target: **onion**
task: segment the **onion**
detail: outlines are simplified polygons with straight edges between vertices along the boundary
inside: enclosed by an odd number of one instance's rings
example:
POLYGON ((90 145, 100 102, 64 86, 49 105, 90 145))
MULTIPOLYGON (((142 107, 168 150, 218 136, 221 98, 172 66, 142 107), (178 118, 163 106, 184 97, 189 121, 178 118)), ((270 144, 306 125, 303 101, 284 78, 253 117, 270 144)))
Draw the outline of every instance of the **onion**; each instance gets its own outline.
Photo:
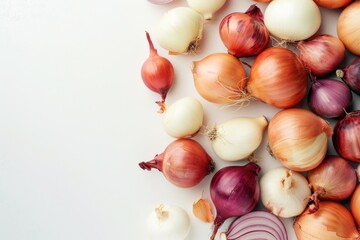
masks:
POLYGON ((220 36, 223 43, 226 47, 228 49, 228 53, 233 55, 237 57, 242 57, 258 55, 260 53, 268 46, 270 35, 264 24, 263 19, 263 15, 260 9, 253 3, 245 13, 238 12, 234 12, 229 14, 223 18, 220 24, 219 29, 220 36))
POLYGON ((360 57, 356 58, 348 65, 343 69, 339 69, 336 71, 336 75, 344 81, 350 88, 353 91, 359 95, 360 95, 360 57))
POLYGON ((271 213, 265 211, 261 211, 253 211, 235 219, 230 225, 226 232, 221 233, 221 240, 234 240, 257 239, 264 239, 271 240, 269 239, 282 240, 287 240, 288 238, 286 229, 282 221, 278 217, 271 213), (254 235, 258 236, 255 239, 254 235))
POLYGON ((149 216, 147 222, 147 230, 148 236, 150 240, 184 240, 189 233, 191 228, 191 224, 190 219, 186 211, 182 208, 178 206, 172 205, 167 205, 161 204, 159 207, 154 209, 149 216))
POLYGON ((319 204, 319 209, 315 213, 309 214, 306 209, 300 216, 296 217, 294 224, 294 230, 298 240, 316 240, 320 239, 333 240, 358 239, 360 238, 360 235, 357 230, 355 225, 354 220, 350 212, 341 204, 336 202, 328 201, 321 201, 319 204))
POLYGON ((260 180, 261 200, 266 209, 267 209, 272 213, 278 216, 286 218, 293 217, 298 215, 303 212, 307 205, 309 201, 311 195, 311 191, 308 185, 308 182, 306 178, 298 172, 292 171, 284 167, 278 167, 268 171, 262 176, 260 180))
POLYGON ((204 114, 203 106, 196 98, 192 97, 183 97, 172 104, 168 107, 165 108, 163 123, 164 128, 167 134, 171 136, 176 138, 189 137, 196 135, 202 126, 203 122, 204 114))
POLYGON ((195 10, 203 15, 205 20, 210 20, 213 18, 213 14, 219 10, 226 2, 226 0, 187 0, 187 5, 188 3, 189 7, 195 10))
POLYGON ((350 88, 344 83, 340 81, 332 79, 325 79, 317 80, 313 77, 311 87, 308 94, 308 103, 310 110, 322 117, 328 118, 332 118, 339 117, 345 114, 345 110, 349 110, 352 105, 352 94, 350 88))
POLYGON ((157 154, 152 161, 138 163, 140 167, 145 170, 150 170, 155 168, 162 172, 166 179, 176 186, 186 188, 195 186, 207 175, 214 171, 215 167, 215 164, 210 157, 199 143, 191 139, 185 139, 181 138, 171 142, 161 154, 157 154))
POLYGON ((335 9, 344 7, 351 3, 354 0, 314 0, 314 1, 318 6, 331 9, 335 9))
POLYGON ((325 34, 321 34, 300 42, 297 44, 297 48, 299 51, 299 56, 300 58, 313 75, 318 76, 325 75, 330 73, 336 69, 342 62, 345 58, 345 52, 346 52, 344 44, 337 38, 331 35, 325 34))
MULTIPOLYGON (((289 49, 277 47, 272 47, 265 50, 257 56, 251 68, 250 74, 247 86, 247 90, 251 96, 253 96, 270 105, 279 108, 290 108, 301 102, 301 101, 306 95, 308 86, 307 73, 305 68, 297 56, 289 49)), ((281 1, 283 0, 276 0, 275 2, 281 1)))
POLYGON ((307 178, 309 182, 311 188, 314 193, 315 197, 322 200, 326 200, 341 201, 347 199, 353 192, 356 186, 357 180, 356 172, 350 164, 344 159, 338 156, 329 155, 325 157, 325 158, 319 166, 312 170, 308 172, 307 178))
POLYGON ((316 33, 320 27, 321 23, 321 16, 320 11, 317 5, 311 0, 277 0, 275 1, 271 1, 265 10, 264 15, 264 21, 265 25, 271 34, 276 37, 284 40, 293 41, 298 41, 308 39, 316 33))
POLYGON ((352 196, 351 195, 350 204, 350 209, 353 216, 358 227, 360 227, 360 192, 360 184, 358 184, 352 196))
POLYGON ((328 145, 328 137, 330 137, 332 133, 331 125, 324 120, 308 110, 297 108, 292 108, 279 111, 269 122, 268 133, 269 146, 272 154, 286 167, 295 171, 308 171, 318 166, 325 157, 328 145))
POLYGON ((174 69, 172 63, 167 59, 163 57, 158 55, 157 50, 155 49, 149 34, 147 31, 146 34, 150 50, 150 54, 146 61, 143 64, 141 70, 141 74, 144 84, 151 90, 161 95, 162 101, 157 102, 160 106, 163 112, 163 105, 165 101, 166 96, 173 83, 174 79, 174 69))
POLYGON ((217 156, 224 160, 229 161, 235 161, 245 159, 247 158, 258 148, 262 141, 264 132, 268 124, 267 119, 263 116, 258 117, 239 117, 228 120, 222 123, 217 125, 211 129, 206 131, 206 134, 211 142, 213 149, 217 156))
POLYGON ((350 5, 346 6, 339 16, 337 26, 337 33, 339 38, 344 44, 347 49, 354 54, 360 56, 360 1, 353 1, 350 5))
POLYGON ((192 53, 197 52, 199 42, 202 37, 203 25, 203 17, 199 13, 192 9, 188 7, 177 7, 170 10, 163 15, 158 26, 157 25, 156 37, 161 47, 169 51, 170 54, 179 54, 192 53))
POLYGON ((238 102, 240 100, 246 84, 246 72, 241 62, 235 57, 226 53, 213 53, 198 61, 194 61, 192 64, 192 71, 195 87, 198 93, 205 99, 211 102, 219 104, 232 104, 238 102))
POLYGON ((210 184, 210 195, 217 212, 214 222, 214 227, 212 235, 210 239, 214 240, 219 227, 223 224, 225 220, 231 217, 235 217, 245 215, 254 209, 259 200, 260 190, 258 180, 258 174, 261 169, 257 164, 251 162, 243 166, 230 166, 222 168, 215 173, 210 184))
POLYGON ((344 158, 356 162, 360 162, 360 110, 357 110, 346 114, 345 117, 337 122, 334 127, 334 133, 332 139, 334 147, 338 154, 344 158))

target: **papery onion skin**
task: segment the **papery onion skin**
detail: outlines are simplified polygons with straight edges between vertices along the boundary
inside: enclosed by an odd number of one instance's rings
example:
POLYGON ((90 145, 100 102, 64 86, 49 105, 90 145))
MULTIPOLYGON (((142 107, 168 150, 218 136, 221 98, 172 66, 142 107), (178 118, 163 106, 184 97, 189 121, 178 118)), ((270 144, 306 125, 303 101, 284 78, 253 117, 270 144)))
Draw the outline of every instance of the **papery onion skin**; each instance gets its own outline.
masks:
POLYGON ((325 158, 328 146, 328 139, 332 134, 332 129, 328 122, 306 109, 294 108, 282 110, 275 114, 273 118, 270 120, 268 128, 268 135, 269 145, 272 155, 279 160, 286 167, 295 171, 307 171, 312 169, 319 165, 324 158, 325 158))
POLYGON ((350 210, 354 218, 356 223, 360 230, 360 184, 358 184, 352 196, 351 195, 350 204, 350 210))
POLYGON ((219 31, 220 37, 223 43, 228 50, 228 53, 233 55, 237 57, 245 57, 258 55, 260 53, 267 47, 270 39, 270 35, 264 24, 263 19, 263 15, 260 9, 255 4, 250 6, 248 10, 244 13, 239 12, 235 12, 231 13, 224 17, 220 23, 219 27, 219 31))
POLYGON ((353 91, 357 94, 360 95, 360 58, 358 57, 357 57, 348 65, 344 68, 343 69, 339 69, 336 71, 336 75, 344 81, 350 88, 353 91))
POLYGON ((339 38, 344 44, 347 49, 352 53, 360 57, 360 1, 354 1, 343 9, 338 18, 337 27, 337 33, 339 38))
POLYGON ((356 110, 346 114, 345 117, 337 122, 334 127, 334 133, 332 137, 333 144, 335 149, 339 155, 348 160, 356 162, 360 162, 360 110, 356 110))
POLYGON ((251 68, 248 83, 246 88, 250 95, 253 96, 270 105, 279 108, 288 108, 293 107, 302 101, 302 99, 306 96, 308 85, 307 72, 304 66, 295 53, 288 49, 279 47, 272 47, 266 49, 260 54, 256 58, 251 68))
POLYGON ((210 184, 210 195, 213 203, 216 209, 216 217, 214 221, 214 227, 212 235, 210 239, 214 240, 219 227, 223 224, 225 220, 231 217, 241 216, 252 211, 256 206, 258 202, 260 194, 260 189, 258 181, 258 175, 261 169, 260 166, 252 162, 251 162, 243 166, 228 166, 221 169, 216 172, 213 177, 210 184))
POLYGON ((314 213, 310 214, 308 212, 308 208, 300 215, 296 218, 293 226, 296 236, 298 240, 316 240, 320 239, 333 240, 344 240, 353 239, 355 240, 360 238, 360 236, 356 228, 354 220, 351 214, 346 207, 341 204, 337 202, 331 201, 320 201, 319 205, 319 209, 314 213))
POLYGON ((240 100, 246 84, 246 72, 241 62, 235 57, 226 53, 213 53, 198 61, 194 61, 192 65, 192 71, 195 87, 199 94, 208 101, 219 104, 232 104, 237 102, 240 100))
POLYGON ((351 3, 354 0, 314 0, 314 1, 318 6, 330 9, 335 9, 344 7, 351 3))
POLYGON ((310 170, 307 175, 308 180, 311 188, 314 193, 318 199, 323 200, 341 201, 346 199, 354 192, 357 182, 357 178, 355 170, 344 158, 338 156, 332 155, 327 155, 319 166, 314 169, 310 170))
POLYGON ((189 7, 195 10, 203 15, 205 20, 210 20, 213 18, 213 14, 223 7, 222 6, 226 3, 226 0, 187 0, 187 3, 189 7))
POLYGON ((170 143, 162 153, 155 156, 153 160, 139 163, 140 167, 145 170, 150 170, 155 168, 162 172, 166 179, 176 186, 184 188, 189 188, 194 186, 201 182, 207 175, 214 171, 215 167, 215 164, 212 159, 201 145, 193 139, 181 138, 170 143))
POLYGON ((351 109, 352 103, 352 94, 350 88, 346 84, 341 81, 336 80, 332 79, 318 79, 320 80, 313 79, 311 87, 308 94, 308 99, 307 99, 309 107, 313 112, 322 117, 329 118, 341 117, 346 113, 344 112, 351 109))
POLYGON ((330 73, 335 70, 342 63, 345 58, 345 54, 346 50, 344 44, 337 38, 331 35, 327 34, 320 34, 303 41, 300 41, 297 45, 299 52, 299 58, 303 61, 305 66, 310 70, 312 75, 319 76, 325 75, 330 73))

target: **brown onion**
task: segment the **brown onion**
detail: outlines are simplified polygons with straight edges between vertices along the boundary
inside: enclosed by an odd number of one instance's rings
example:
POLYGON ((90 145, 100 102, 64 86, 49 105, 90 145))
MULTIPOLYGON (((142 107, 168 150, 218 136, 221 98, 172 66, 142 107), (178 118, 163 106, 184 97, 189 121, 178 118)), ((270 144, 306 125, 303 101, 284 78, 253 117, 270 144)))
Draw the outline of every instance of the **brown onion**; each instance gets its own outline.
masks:
POLYGON ((332 240, 342 240, 359 239, 360 235, 356 228, 354 220, 351 214, 346 207, 339 203, 330 201, 321 201, 319 204, 319 209, 315 213, 309 214, 307 209, 300 215, 296 218, 293 226, 296 236, 298 240, 317 240, 321 239, 332 240))
POLYGON ((338 154, 346 159, 357 162, 360 162, 360 110, 357 110, 346 114, 345 117, 337 122, 334 127, 334 133, 332 137, 334 147, 338 154))
POLYGON ((155 168, 162 172, 169 181, 176 186, 186 188, 195 186, 207 175, 214 171, 215 165, 211 158, 200 144, 194 140, 181 138, 170 143, 162 153, 155 156, 153 160, 139 163, 140 167, 145 170, 150 170, 155 168))
POLYGON ((360 1, 353 1, 350 5, 346 6, 339 16, 337 26, 337 33, 339 38, 344 44, 347 49, 354 54, 360 56, 360 1))
POLYGON ((220 36, 223 43, 226 47, 228 49, 228 53, 233 55, 237 57, 243 57, 252 56, 256 55, 260 53, 266 48, 268 44, 270 39, 270 35, 264 24, 263 15, 260 9, 253 3, 245 13, 238 12, 234 12, 229 14, 223 18, 220 24, 219 29, 220 36))
POLYGON ((331 9, 341 8, 346 6, 352 2, 354 0, 314 0, 314 1, 318 6, 331 9))
POLYGON ((353 216, 359 228, 360 228, 360 184, 358 184, 351 198, 350 203, 350 209, 353 216))
POLYGON ((301 61, 299 59, 292 51, 286 48, 276 47, 272 47, 265 50, 257 56, 251 68, 247 89, 249 94, 272 106, 279 108, 289 108, 294 106, 299 103, 306 96, 308 85, 307 72, 301 61))

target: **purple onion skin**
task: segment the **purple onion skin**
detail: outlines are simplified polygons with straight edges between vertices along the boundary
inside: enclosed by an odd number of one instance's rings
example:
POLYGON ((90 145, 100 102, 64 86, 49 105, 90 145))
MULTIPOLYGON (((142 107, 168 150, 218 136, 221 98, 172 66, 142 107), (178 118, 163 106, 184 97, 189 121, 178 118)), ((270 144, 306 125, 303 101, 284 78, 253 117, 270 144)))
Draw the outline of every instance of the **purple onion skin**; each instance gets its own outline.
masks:
POLYGON ((343 80, 350 88, 353 91, 357 94, 360 95, 360 57, 356 58, 350 63, 351 64, 342 69, 340 69, 336 71, 337 76, 343 80))
POLYGON ((260 188, 258 180, 258 175, 261 169, 257 164, 251 162, 243 166, 231 166, 225 167, 216 172, 213 177, 210 184, 210 195, 213 203, 216 209, 217 214, 214 223, 214 228, 213 233, 210 239, 214 239, 219 227, 223 224, 227 218, 241 216, 252 211, 258 203, 260 194, 260 188))
POLYGON ((322 117, 327 118, 333 118, 340 117, 345 115, 345 110, 349 110, 352 105, 352 94, 350 88, 344 83, 340 81, 331 79, 324 79, 320 80, 313 80, 312 84, 309 91, 308 98, 308 105, 311 111, 322 117))

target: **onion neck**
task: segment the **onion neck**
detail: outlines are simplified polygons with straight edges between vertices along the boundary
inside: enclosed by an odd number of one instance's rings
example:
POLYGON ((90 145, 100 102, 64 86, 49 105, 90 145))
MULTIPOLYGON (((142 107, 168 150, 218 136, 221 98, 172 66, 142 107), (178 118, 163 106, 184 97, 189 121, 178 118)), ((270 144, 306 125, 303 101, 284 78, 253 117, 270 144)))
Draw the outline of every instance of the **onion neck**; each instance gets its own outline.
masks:
POLYGON ((343 79, 345 74, 343 70, 339 69, 337 70, 336 71, 336 76, 340 78, 341 79, 343 79))
POLYGON ((155 56, 157 56, 158 55, 157 50, 156 50, 150 37, 150 35, 146 30, 146 36, 149 46, 150 51, 150 55, 149 55, 150 57, 155 56))
POLYGON ((292 174, 291 170, 288 170, 286 173, 285 179, 284 177, 281 181, 282 186, 285 190, 289 190, 292 186, 292 174))
POLYGON ((167 219, 169 214, 167 210, 166 212, 164 209, 164 205, 160 205, 159 207, 155 209, 155 212, 157 217, 159 221, 163 221, 167 219))
POLYGON ((264 21, 263 15, 260 8, 257 7, 256 4, 254 4, 249 7, 249 9, 244 13, 255 19, 263 23, 264 21))
POLYGON ((219 228, 220 228, 220 227, 224 222, 226 219, 221 216, 218 215, 218 217, 217 215, 214 221, 214 227, 213 232, 210 238, 210 240, 214 240, 219 228))
POLYGON ((142 170, 146 170, 150 171, 153 167, 154 168, 162 172, 162 162, 163 164, 162 154, 160 155, 156 155, 154 159, 146 162, 143 162, 139 163, 140 168, 144 169, 142 170))

